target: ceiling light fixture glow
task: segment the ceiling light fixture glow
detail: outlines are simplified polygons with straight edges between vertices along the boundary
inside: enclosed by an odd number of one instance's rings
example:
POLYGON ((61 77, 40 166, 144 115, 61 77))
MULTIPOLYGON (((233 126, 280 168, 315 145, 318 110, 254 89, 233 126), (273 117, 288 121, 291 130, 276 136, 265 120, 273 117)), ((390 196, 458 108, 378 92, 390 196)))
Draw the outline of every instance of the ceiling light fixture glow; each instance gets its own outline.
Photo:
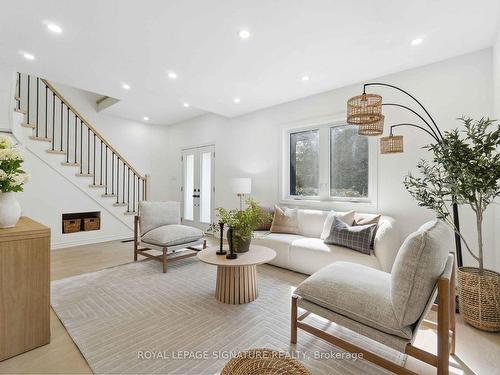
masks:
POLYGON ((241 101, 241 99, 237 97, 233 99, 233 102, 236 103, 240 103, 241 101))
POLYGON ((305 76, 302 76, 301 80, 304 81, 309 81, 310 77, 307 75, 303 75, 305 76))
POLYGON ((177 78, 177 74, 173 71, 169 71, 168 73, 168 77, 171 79, 175 79, 177 78))
POLYGON ((122 88, 126 90, 128 90, 132 87, 130 85, 126 83, 122 83, 122 88))
POLYGON ((249 39, 251 35, 250 31, 246 29, 241 29, 238 34, 241 39, 249 39))
POLYGON ((55 33, 62 33, 62 29, 59 25, 52 23, 48 22, 50 23, 46 23, 47 28, 52 32, 55 33))
POLYGON ((183 107, 188 108, 190 107, 190 104, 186 102, 184 102, 183 105, 183 107))
POLYGON ((28 60, 34 60, 35 58, 36 57, 32 54, 26 52, 22 52, 23 57, 28 60))
POLYGON ((423 38, 415 38, 417 39, 413 39, 411 42, 411 45, 414 46, 416 46, 422 44, 423 40, 423 38))
POLYGON ((145 116, 143 118, 144 121, 149 121, 149 117, 145 116))

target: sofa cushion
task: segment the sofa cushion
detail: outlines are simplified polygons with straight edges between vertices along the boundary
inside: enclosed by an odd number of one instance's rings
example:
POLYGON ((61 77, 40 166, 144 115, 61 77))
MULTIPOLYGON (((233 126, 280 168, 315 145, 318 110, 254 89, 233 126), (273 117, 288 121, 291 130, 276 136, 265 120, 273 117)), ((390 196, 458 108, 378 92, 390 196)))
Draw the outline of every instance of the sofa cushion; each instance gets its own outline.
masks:
POLYGON ((327 217, 329 212, 325 211, 310 209, 298 209, 298 221, 299 231, 302 236, 308 237, 319 238, 322 232, 324 223, 327 217))
POLYGON ((451 232, 445 224, 436 220, 424 224, 415 232, 409 235, 402 245, 397 255, 392 269, 391 292, 391 298, 398 321, 403 325, 410 325, 415 323, 421 315, 429 299, 437 281, 443 271, 453 243, 450 236, 451 232))
POLYGON ((150 231, 163 225, 176 224, 180 224, 180 202, 159 202, 141 201, 139 204, 139 222, 141 235, 143 235, 150 231))
POLYGON ((297 209, 293 209, 287 208, 282 209, 275 205, 274 211, 274 215, 272 223, 270 230, 274 233, 280 233, 299 234, 298 220, 297 215, 297 209))
POLYGON ((355 215, 355 217, 353 225, 356 226, 374 224, 376 224, 372 238, 372 243, 371 241, 370 248, 373 249, 374 247, 374 241, 378 227, 381 217, 381 215, 374 215, 370 217, 357 217, 357 215, 355 215))
POLYGON ((324 223, 320 238, 324 240, 329 236, 332 225, 333 225, 334 220, 335 216, 344 222, 349 225, 352 225, 354 220, 355 212, 353 211, 346 212, 344 213, 331 210, 328 214, 324 222, 324 223))
POLYGON ((402 326, 396 317, 392 307, 390 285, 391 287, 391 275, 387 273, 354 263, 346 262, 337 262, 323 268, 311 276, 299 285, 294 293, 308 301, 381 331, 407 339, 412 339, 412 330, 410 326, 402 326))
POLYGON ((323 241, 328 244, 333 244, 343 246, 368 255, 371 253, 371 245, 373 241, 373 234, 377 224, 350 226, 344 222, 335 217, 329 236, 323 241))
POLYGON ((312 274, 325 266, 337 261, 347 261, 365 265, 372 268, 379 269, 381 268, 377 258, 373 254, 366 255, 341 246, 325 244, 320 238, 300 238, 293 241, 290 248, 290 263, 287 268, 306 274, 312 274))
POLYGON ((152 230, 145 234, 141 239, 142 242, 164 247, 180 245, 192 242, 199 240, 203 237, 203 233, 200 229, 188 226, 177 224, 173 224, 171 225, 165 225, 152 230))
POLYGON ((290 248, 291 244, 297 240, 305 238, 303 236, 290 234, 276 233, 269 233, 265 235, 260 235, 260 233, 252 238, 252 244, 264 246, 271 248, 276 251, 276 257, 268 263, 284 268, 288 268, 290 263, 290 248))

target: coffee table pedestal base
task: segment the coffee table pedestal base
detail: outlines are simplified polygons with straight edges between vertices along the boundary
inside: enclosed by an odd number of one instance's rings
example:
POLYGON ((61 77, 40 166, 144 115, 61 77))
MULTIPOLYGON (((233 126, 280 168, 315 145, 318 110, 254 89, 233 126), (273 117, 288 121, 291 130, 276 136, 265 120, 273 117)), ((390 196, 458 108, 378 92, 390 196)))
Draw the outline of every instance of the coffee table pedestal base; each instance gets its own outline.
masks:
POLYGON ((215 297, 221 302, 228 304, 243 304, 251 302, 257 298, 256 271, 256 265, 246 265, 244 266, 217 266, 217 279, 215 297))

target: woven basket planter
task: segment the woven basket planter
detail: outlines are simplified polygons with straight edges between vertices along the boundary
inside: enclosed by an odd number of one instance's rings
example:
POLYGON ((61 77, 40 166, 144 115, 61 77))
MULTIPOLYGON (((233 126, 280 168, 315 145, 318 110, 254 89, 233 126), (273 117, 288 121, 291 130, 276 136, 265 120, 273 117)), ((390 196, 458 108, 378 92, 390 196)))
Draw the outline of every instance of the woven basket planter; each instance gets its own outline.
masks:
POLYGON ((220 375, 311 375, 308 369, 303 366, 300 362, 282 353, 267 349, 253 349, 240 353, 236 357, 229 361, 223 369, 220 375))
POLYGON ((470 267, 460 267, 458 270, 458 284, 460 312, 464 320, 469 324, 481 330, 493 332, 500 331, 500 274, 494 271, 488 270, 484 270, 483 275, 479 275, 479 269, 470 267))

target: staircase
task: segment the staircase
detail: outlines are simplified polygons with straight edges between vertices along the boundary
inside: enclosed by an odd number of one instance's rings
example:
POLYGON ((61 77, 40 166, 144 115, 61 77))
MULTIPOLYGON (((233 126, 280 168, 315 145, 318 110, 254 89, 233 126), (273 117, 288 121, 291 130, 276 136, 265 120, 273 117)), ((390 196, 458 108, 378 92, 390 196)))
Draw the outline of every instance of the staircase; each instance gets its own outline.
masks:
MULTIPOLYGON (((15 111, 23 114, 24 120, 20 126, 31 130, 29 140, 45 145, 44 150, 51 158, 60 158, 60 168, 70 168, 74 170, 74 178, 85 179, 86 183, 74 182, 81 189, 88 189, 87 194, 114 213, 118 212, 122 215, 134 215, 138 210, 139 202, 147 199, 148 183, 148 176, 140 174, 96 129, 46 80, 26 74, 17 73, 16 106, 15 111)), ((130 226, 130 221, 123 217, 122 221, 130 226)), ((55 163, 47 163, 53 167, 55 163)), ((68 178, 68 173, 63 174, 68 178)))

